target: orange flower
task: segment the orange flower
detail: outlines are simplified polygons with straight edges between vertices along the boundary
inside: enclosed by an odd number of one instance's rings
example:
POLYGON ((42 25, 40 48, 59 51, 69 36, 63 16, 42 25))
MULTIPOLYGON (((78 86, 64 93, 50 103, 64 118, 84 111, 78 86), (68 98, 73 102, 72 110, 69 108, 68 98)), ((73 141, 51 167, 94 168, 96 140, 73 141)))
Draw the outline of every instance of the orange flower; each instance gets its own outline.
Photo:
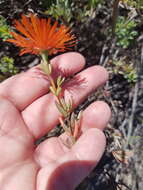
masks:
POLYGON ((58 52, 63 52, 76 44, 75 36, 70 33, 68 28, 66 26, 62 25, 59 27, 57 27, 58 23, 57 20, 52 26, 51 23, 51 19, 41 19, 36 16, 37 15, 31 14, 30 14, 29 18, 24 15, 22 15, 21 22, 20 22, 16 20, 15 23, 15 27, 20 34, 19 34, 15 32, 11 32, 11 33, 14 38, 15 39, 9 39, 6 41, 14 43, 17 47, 18 46, 22 48, 20 54, 21 55, 26 53, 39 54, 43 52, 43 51, 47 51, 49 55, 54 54, 58 52))

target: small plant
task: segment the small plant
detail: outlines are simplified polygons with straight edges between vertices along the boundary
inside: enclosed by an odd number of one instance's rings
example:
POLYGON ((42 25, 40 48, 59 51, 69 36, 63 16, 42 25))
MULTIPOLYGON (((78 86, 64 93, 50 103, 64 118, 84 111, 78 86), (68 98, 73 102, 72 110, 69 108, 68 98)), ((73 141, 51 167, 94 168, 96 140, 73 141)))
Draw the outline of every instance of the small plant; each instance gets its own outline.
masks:
POLYGON ((8 26, 4 17, 0 15, 0 38, 2 38, 2 40, 5 40, 11 37, 10 33, 9 32, 10 27, 8 26))
POLYGON ((139 9, 143 9, 143 1, 141 0, 122 0, 122 2, 127 4, 129 6, 139 9))
POLYGON ((0 71, 4 77, 2 78, 6 78, 18 73, 18 71, 19 71, 17 67, 14 66, 14 59, 7 56, 5 56, 1 58, 0 61, 0 71))
POLYGON ((44 13, 50 15, 56 19, 60 19, 64 24, 67 24, 71 26, 74 24, 73 21, 76 18, 80 22, 85 22, 85 18, 87 21, 87 17, 94 17, 95 15, 95 11, 98 5, 104 2, 104 0, 88 0, 83 3, 79 2, 81 1, 63 0, 55 0, 47 1, 43 0, 42 3, 44 8, 46 9, 44 13))
POLYGON ((137 75, 136 70, 133 64, 134 63, 128 63, 127 65, 125 58, 118 60, 114 60, 113 63, 114 67, 113 68, 114 73, 117 74, 121 74, 128 82, 132 83, 136 82, 137 78, 137 75))
POLYGON ((103 3, 104 0, 88 0, 88 5, 90 8, 91 9, 95 9, 99 4, 103 3))
POLYGON ((42 72, 42 76, 46 78, 49 82, 50 86, 49 88, 51 92, 55 98, 55 104, 60 114, 59 118, 58 118, 61 125, 66 133, 69 137, 65 144, 69 147, 73 145, 79 137, 81 133, 81 116, 82 118, 81 111, 76 118, 76 116, 73 111, 73 101, 72 97, 67 100, 65 99, 64 92, 63 84, 66 80, 64 76, 61 72, 57 73, 56 79, 54 76, 54 69, 52 65, 49 60, 49 55, 57 54, 59 52, 63 52, 71 48, 76 45, 76 39, 74 35, 68 30, 70 29, 63 24, 59 26, 57 20, 53 25, 50 18, 46 19, 40 18, 34 14, 30 14, 28 17, 23 14, 21 20, 21 21, 16 20, 15 22, 16 32, 12 32, 13 38, 6 41, 13 43, 17 46, 21 47, 20 55, 27 53, 35 54, 40 56, 42 60, 41 64, 39 68, 37 68, 37 74, 42 72))
POLYGON ((82 17, 81 17, 84 23, 85 19, 87 19, 87 17, 95 18, 95 15, 96 11, 95 11, 98 6, 99 5, 103 3, 105 1, 103 0, 88 0, 87 3, 88 4, 85 4, 84 8, 81 14, 82 17))
POLYGON ((123 48, 128 48, 128 46, 129 46, 131 42, 133 42, 135 38, 138 34, 138 33, 135 29, 135 28, 137 25, 135 21, 133 20, 124 19, 126 18, 122 16, 119 16, 117 22, 116 26, 115 33, 117 37, 117 45, 123 48))
POLYGON ((61 19, 64 23, 68 23, 69 24, 73 16, 72 14, 72 10, 71 8, 72 4, 68 1, 70 0, 58 0, 55 2, 54 0, 52 4, 51 2, 51 6, 48 8, 49 9, 45 11, 45 13, 52 16, 57 20, 57 19, 61 19))

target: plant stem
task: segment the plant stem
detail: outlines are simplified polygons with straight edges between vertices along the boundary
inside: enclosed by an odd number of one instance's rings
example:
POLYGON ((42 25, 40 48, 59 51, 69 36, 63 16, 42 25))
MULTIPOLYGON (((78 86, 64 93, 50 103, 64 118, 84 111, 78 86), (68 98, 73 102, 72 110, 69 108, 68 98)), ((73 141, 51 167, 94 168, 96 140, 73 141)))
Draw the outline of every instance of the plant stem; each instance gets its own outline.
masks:
MULTIPOLYGON (((76 135, 77 137, 79 130, 78 132, 79 126, 72 126, 71 123, 71 116, 70 114, 72 109, 70 107, 65 101, 62 97, 61 99, 61 94, 59 93, 57 93, 57 91, 60 86, 60 88, 62 87, 55 83, 55 81, 52 76, 52 68, 49 62, 48 57, 48 52, 42 52, 41 55, 43 61, 42 63, 43 65, 41 67, 45 74, 47 74, 50 84, 50 89, 52 93, 55 97, 56 98, 57 108, 59 108, 61 115, 59 118, 60 123, 63 128, 70 138, 72 144, 74 144, 76 140, 76 135), (74 129, 77 128, 76 130, 74 129)), ((76 119, 75 122, 77 125, 76 119)), ((61 84, 62 86, 62 83, 61 84)))
POLYGON ((113 6, 112 19, 112 36, 116 35, 115 34, 116 24, 118 16, 118 8, 120 0, 114 0, 113 6))

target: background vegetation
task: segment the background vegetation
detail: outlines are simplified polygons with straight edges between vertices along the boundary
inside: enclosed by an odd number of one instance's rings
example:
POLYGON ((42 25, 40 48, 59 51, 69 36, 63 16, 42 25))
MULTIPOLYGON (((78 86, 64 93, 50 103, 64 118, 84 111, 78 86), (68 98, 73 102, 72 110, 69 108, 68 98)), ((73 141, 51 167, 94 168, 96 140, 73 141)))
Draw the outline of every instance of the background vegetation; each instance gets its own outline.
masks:
POLYGON ((77 190, 124 190, 128 189, 133 190, 143 190, 143 184, 142 176, 143 172, 143 99, 143 51, 143 0, 67 0, 0 0, 0 79, 1 81, 21 71, 23 71, 39 63, 39 57, 27 54, 19 58, 19 49, 10 43, 4 41, 10 37, 9 30, 12 29, 12 21, 19 18, 21 13, 35 12, 41 17, 48 17, 50 16, 71 27, 73 31, 76 35, 79 41, 75 49, 86 57, 87 63, 86 67, 94 65, 102 65, 110 72, 110 79, 106 86, 100 89, 88 97, 87 99, 77 110, 85 109, 87 105, 96 100, 104 100, 111 106, 112 112, 112 118, 108 127, 105 131, 108 143, 106 151, 101 161, 98 166, 77 188, 77 190))

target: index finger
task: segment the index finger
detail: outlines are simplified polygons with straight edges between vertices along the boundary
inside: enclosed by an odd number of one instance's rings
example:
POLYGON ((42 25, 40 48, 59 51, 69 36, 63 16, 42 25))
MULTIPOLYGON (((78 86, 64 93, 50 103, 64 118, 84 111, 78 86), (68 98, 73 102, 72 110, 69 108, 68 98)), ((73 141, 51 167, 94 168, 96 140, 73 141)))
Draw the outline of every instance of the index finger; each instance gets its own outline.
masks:
MULTIPOLYGON (((49 82, 43 78, 41 77, 37 77, 37 74, 34 74, 34 69, 32 69, 27 72, 16 75, 6 80, 0 84, 0 96, 2 96, 6 98, 10 101, 21 111, 29 105, 35 100, 49 92, 49 82)), ((81 54, 72 52, 70 53, 66 53, 58 56, 51 60, 51 64, 55 67, 58 66, 58 69, 62 72, 66 72, 66 69, 68 74, 68 75, 72 75, 77 72, 81 70, 84 66, 85 64, 85 60, 83 56, 81 54)))

